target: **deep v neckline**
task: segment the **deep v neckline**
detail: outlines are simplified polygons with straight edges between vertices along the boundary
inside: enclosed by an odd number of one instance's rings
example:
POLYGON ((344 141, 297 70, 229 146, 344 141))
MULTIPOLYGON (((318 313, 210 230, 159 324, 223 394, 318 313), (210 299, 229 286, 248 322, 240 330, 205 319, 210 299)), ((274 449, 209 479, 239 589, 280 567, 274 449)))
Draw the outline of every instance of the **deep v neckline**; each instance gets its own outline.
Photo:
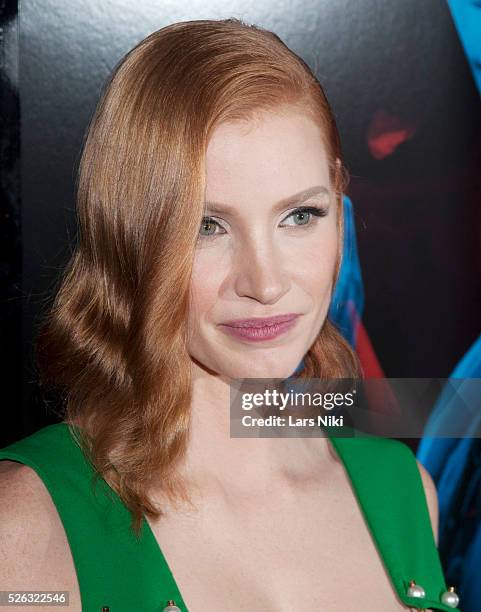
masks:
POLYGON ((189 612, 179 587, 168 562, 155 535, 149 523, 143 514, 142 524, 145 531, 145 537, 143 541, 144 545, 147 543, 154 552, 159 561, 159 567, 160 579, 164 581, 162 585, 163 598, 159 605, 167 606, 169 601, 174 601, 175 605, 180 608, 183 612, 189 612))
MULTIPOLYGON (((167 598, 173 601, 184 612, 189 612, 179 587, 168 562, 156 537, 144 514, 142 521, 145 527, 147 541, 154 550, 156 555, 159 559, 159 566, 162 574, 167 582, 164 590, 169 592, 173 596, 167 598)), ((369 516, 366 513, 365 505, 362 503, 351 472, 348 468, 346 463, 346 459, 342 451, 342 442, 340 445, 338 439, 334 442, 330 434, 328 437, 332 449, 339 462, 343 465, 353 492, 355 498, 359 504, 363 515, 369 536, 374 545, 376 552, 387 571, 393 591, 393 595, 398 590, 395 583, 391 569, 386 563, 386 561, 379 547, 379 539, 372 530, 372 523, 369 516)))
MULTIPOLYGON (((424 491, 415 458, 405 455, 413 452, 405 445, 395 440, 355 434, 345 437, 345 428, 340 436, 327 428, 326 432, 334 452, 344 468, 354 496, 362 511, 368 532, 398 598, 406 607, 460 612, 459 608, 452 608, 440 602, 440 595, 446 587, 438 553, 434 540, 424 491), (426 588, 426 597, 422 599, 407 596, 407 589, 410 579, 415 579, 426 588), (386 512, 386 496, 395 503, 390 512, 386 512), (408 497, 399 497, 402 487, 411 492, 408 497)), ((158 610, 162 611, 171 600, 184 612, 189 612, 170 566, 148 521, 143 514, 140 540, 136 538, 141 556, 154 566, 149 581, 158 582, 158 610)), ((101 480, 110 492, 125 521, 125 528, 130 534, 130 538, 134 538, 128 519, 130 513, 117 492, 100 476, 101 480)), ((69 429, 69 423, 61 422, 66 428, 72 443, 78 446, 69 429)), ((95 469, 81 452, 91 473, 95 469)))

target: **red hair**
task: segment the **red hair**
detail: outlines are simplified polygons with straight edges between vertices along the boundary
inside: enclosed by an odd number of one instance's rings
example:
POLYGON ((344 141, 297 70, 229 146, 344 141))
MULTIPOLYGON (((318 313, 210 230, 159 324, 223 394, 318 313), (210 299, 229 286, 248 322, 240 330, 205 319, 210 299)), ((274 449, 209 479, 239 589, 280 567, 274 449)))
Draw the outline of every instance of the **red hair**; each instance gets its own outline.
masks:
MULTIPOLYGON (((295 108, 311 117, 320 126, 338 207, 339 251, 333 283, 339 274, 343 232, 342 195, 348 180, 342 161, 340 141, 335 119, 319 82, 304 61, 291 51, 274 33, 236 19, 183 22, 164 27, 141 41, 120 61, 108 81, 88 129, 80 163, 77 188, 78 243, 61 280, 61 284, 37 338, 37 359, 41 382, 59 389, 64 401, 63 415, 96 471, 117 492, 131 512, 134 531, 140 530, 143 513, 153 518, 163 514, 148 495, 154 478, 162 482, 162 489, 169 498, 189 500, 188 491, 174 468, 186 452, 191 404, 190 358, 185 347, 191 269, 198 232, 202 220, 205 183, 205 155, 210 133, 222 122, 253 119, 257 114, 295 108)), ((304 358, 305 368, 300 377, 357 378, 361 370, 355 352, 327 317, 316 339, 304 358)))

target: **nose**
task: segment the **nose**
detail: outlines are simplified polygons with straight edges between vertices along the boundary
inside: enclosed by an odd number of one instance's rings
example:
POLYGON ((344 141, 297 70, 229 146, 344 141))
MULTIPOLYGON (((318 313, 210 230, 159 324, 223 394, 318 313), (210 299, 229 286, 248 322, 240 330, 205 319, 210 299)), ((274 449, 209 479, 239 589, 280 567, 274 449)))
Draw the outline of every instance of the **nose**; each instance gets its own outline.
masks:
POLYGON ((248 297, 264 304, 274 304, 286 294, 290 287, 290 281, 282 254, 273 240, 268 240, 264 235, 252 236, 242 243, 236 252, 234 269, 235 281, 235 291, 239 297, 248 297))

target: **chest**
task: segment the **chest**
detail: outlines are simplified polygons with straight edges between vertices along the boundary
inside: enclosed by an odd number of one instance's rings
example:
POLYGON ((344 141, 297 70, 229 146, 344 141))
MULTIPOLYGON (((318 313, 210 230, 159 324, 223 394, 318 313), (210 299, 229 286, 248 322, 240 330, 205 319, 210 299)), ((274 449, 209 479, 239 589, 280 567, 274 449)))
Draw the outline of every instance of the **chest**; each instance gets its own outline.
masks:
POLYGON ((209 609, 244 611, 291 612, 298 609, 340 611, 355 609, 361 612, 380 610, 395 612, 408 609, 398 598, 369 531, 358 502, 349 485, 338 480, 325 482, 323 487, 309 488, 285 495, 260 495, 254 498, 230 500, 215 498, 197 504, 197 511, 169 512, 162 519, 149 523, 190 612, 202 612, 209 609))

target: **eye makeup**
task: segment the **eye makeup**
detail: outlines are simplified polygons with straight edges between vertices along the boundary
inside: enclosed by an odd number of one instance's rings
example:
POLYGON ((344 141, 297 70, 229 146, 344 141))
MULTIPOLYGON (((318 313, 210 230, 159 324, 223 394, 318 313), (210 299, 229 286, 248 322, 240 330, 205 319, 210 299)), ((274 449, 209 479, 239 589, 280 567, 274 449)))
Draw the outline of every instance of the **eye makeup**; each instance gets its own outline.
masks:
MULTIPOLYGON (((297 215, 310 215, 309 220, 313 217, 320 218, 325 217, 328 213, 329 206, 313 205, 302 206, 295 209, 288 214, 281 223, 283 223, 288 219, 297 215)), ((225 233, 225 228, 216 220, 210 216, 204 216, 201 223, 201 227, 211 226, 215 228, 220 228, 223 232, 211 234, 199 234, 199 239, 207 239, 216 237, 225 233)), ((314 220, 313 222, 289 225, 280 225, 280 227, 299 228, 310 227, 314 224, 314 220)))

